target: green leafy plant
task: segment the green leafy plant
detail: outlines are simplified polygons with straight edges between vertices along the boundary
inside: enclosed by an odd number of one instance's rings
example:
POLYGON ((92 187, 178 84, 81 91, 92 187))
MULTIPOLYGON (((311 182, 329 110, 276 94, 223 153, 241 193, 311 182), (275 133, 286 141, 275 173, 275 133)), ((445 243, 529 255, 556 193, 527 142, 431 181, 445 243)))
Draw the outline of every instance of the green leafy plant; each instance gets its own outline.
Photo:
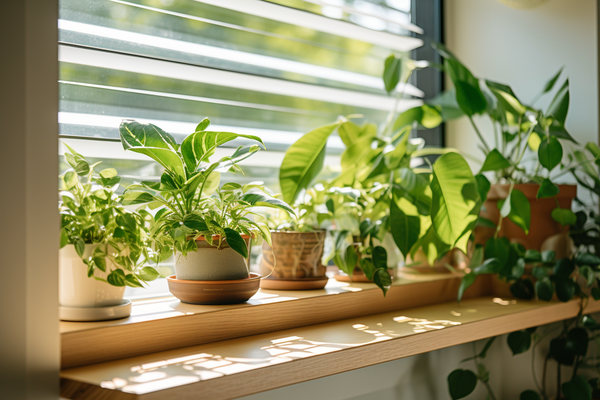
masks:
MULTIPOLYGON (((479 147, 483 153, 484 159, 480 170, 476 177, 484 202, 491 184, 487 176, 493 176, 495 182, 510 184, 507 200, 501 205, 501 218, 508 218, 527 233, 530 227, 529 203, 524 194, 513 186, 519 183, 535 183, 540 185, 536 198, 553 198, 560 192, 556 183, 561 177, 576 170, 590 174, 589 166, 597 160, 600 153, 597 145, 591 143, 581 148, 565 128, 570 99, 568 78, 559 88, 557 84, 562 73, 562 68, 548 81, 529 105, 521 101, 509 86, 486 79, 477 79, 459 59, 441 44, 433 44, 444 60, 443 68, 450 78, 454 87, 426 104, 407 111, 401 117, 408 123, 416 123, 429 128, 437 126, 441 122, 461 117, 467 117, 479 139, 479 147), (494 145, 488 143, 474 119, 478 115, 486 116, 493 128, 494 145), (554 97, 546 110, 533 107, 538 99, 553 92, 554 97), (566 144, 576 149, 567 154, 568 164, 562 164, 566 144), (586 148, 592 155, 586 154, 586 148)), ((575 220, 572 210, 559 208, 558 204, 551 217, 564 226, 575 220)), ((599 190, 598 177, 590 173, 591 185, 590 190, 599 190)), ((479 221, 487 226, 496 225, 490 221, 479 221)))
POLYGON ((157 256, 154 261, 160 261, 167 258, 175 251, 185 254, 197 250, 196 239, 201 236, 214 247, 220 248, 228 246, 247 258, 247 248, 241 235, 248 235, 254 238, 261 237, 270 243, 270 233, 265 223, 251 220, 253 207, 269 207, 281 209, 293 215, 293 210, 283 201, 276 198, 259 182, 242 186, 236 183, 226 183, 219 190, 220 172, 241 172, 237 163, 249 157, 264 147, 262 140, 255 136, 224 132, 207 131, 210 121, 206 118, 200 122, 195 131, 178 144, 173 136, 154 125, 125 120, 120 125, 121 140, 125 150, 143 154, 157 161, 165 169, 159 182, 141 182, 128 187, 124 196, 124 204, 141 205, 157 210, 152 219, 151 235, 153 239, 157 256), (245 139, 259 144, 248 144, 237 147, 231 156, 223 157, 215 162, 209 162, 218 147, 235 139, 245 139))
MULTIPOLYGON (((360 116, 350 116, 307 133, 288 149, 280 170, 280 181, 284 199, 290 202, 297 202, 316 180, 323 168, 327 139, 336 132, 346 147, 341 157, 341 172, 334 178, 318 182, 325 187, 326 210, 317 215, 321 222, 330 218, 334 223, 335 246, 334 263, 349 275, 357 265, 368 277, 372 277, 385 293, 391 281, 387 266, 387 255, 384 247, 378 245, 374 239, 382 240, 389 232, 404 256, 423 248, 434 259, 455 247, 466 248, 477 218, 481 203, 475 179, 463 158, 453 150, 424 148, 424 140, 410 137, 414 124, 403 114, 397 117, 398 104, 404 93, 395 89, 399 83, 406 84, 412 71, 427 64, 390 55, 385 63, 383 78, 387 92, 396 93, 394 106, 380 128, 374 123, 359 124, 354 121, 360 116), (443 154, 433 166, 417 169, 412 166, 424 157, 443 154), (349 222, 351 228, 345 227, 343 221, 349 222)), ((438 116, 436 121, 428 121, 428 125, 442 122, 438 116)), ((427 109, 421 109, 421 115, 427 114, 427 109)))
POLYGON ((61 218, 60 247, 74 245, 75 250, 87 267, 87 276, 117 286, 143 287, 144 282, 155 280, 159 275, 155 269, 149 266, 144 266, 145 262, 150 259, 146 216, 123 208, 124 200, 116 191, 121 180, 115 169, 109 168, 96 173, 94 169, 99 163, 90 165, 86 159, 66 144, 68 150, 65 154, 65 159, 72 168, 60 177, 61 187, 59 209, 61 218), (95 245, 91 257, 84 254, 86 245, 95 245), (96 269, 106 273, 106 279, 94 275, 96 269))

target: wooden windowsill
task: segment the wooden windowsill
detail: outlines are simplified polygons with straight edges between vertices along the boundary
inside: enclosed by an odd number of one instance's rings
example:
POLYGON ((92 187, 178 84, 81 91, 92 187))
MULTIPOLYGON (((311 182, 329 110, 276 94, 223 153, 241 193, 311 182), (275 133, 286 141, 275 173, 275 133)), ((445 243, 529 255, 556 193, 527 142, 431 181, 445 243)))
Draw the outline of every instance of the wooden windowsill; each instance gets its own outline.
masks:
MULTIPOLYGON (((404 275, 396 279, 385 298, 375 284, 357 283, 341 283, 331 279, 324 290, 288 291, 260 290, 247 304, 223 306, 204 306, 184 304, 172 297, 135 301, 131 317, 113 321, 80 323, 72 322, 60 322, 61 336, 62 369, 70 368, 135 356, 271 332, 391 311, 455 300, 461 276, 450 274, 404 275)), ((465 298, 489 295, 492 289, 487 279, 480 279, 466 292, 465 298)))
MULTIPOLYGON (((183 348, 66 370, 61 373, 61 396, 70 399, 105 400, 116 399, 120 400, 137 399, 149 400, 189 398, 230 399, 397 359, 531 327, 547 324, 576 316, 581 305, 578 299, 566 303, 529 301, 487 296, 465 300, 459 305, 455 301, 420 307, 415 307, 257 335, 183 348)), ((585 313, 600 312, 600 302, 591 301, 586 307, 585 313)), ((241 329, 246 321, 228 321, 241 329)), ((146 336, 142 334, 137 339, 144 342, 146 336)), ((164 341, 172 340, 165 336, 164 341)))

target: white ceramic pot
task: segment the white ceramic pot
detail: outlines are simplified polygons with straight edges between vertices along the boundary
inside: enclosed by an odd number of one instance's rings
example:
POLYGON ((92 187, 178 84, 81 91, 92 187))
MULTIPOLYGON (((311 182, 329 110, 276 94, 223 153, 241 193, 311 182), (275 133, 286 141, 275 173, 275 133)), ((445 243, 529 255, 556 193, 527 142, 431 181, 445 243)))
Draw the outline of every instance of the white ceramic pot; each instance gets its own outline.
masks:
POLYGON ((175 253, 175 266, 176 278, 182 280, 211 281, 230 280, 245 279, 249 277, 248 267, 244 258, 234 250, 228 247, 227 248, 219 249, 210 245, 204 240, 197 240, 198 251, 188 252, 185 256, 178 252, 175 253))
MULTIPOLYGON (((59 299, 61 307, 104 307, 120 305, 123 301, 125 287, 117 287, 87 276, 87 267, 83 262, 75 250, 74 245, 68 244, 59 251, 59 299)), ((85 246, 84 258, 92 255, 93 250, 99 245, 96 244, 89 244, 85 246)), ((96 268, 93 275, 100 278, 106 279, 107 274, 96 268)), ((107 271, 113 270, 115 266, 111 261, 107 259, 107 271)))

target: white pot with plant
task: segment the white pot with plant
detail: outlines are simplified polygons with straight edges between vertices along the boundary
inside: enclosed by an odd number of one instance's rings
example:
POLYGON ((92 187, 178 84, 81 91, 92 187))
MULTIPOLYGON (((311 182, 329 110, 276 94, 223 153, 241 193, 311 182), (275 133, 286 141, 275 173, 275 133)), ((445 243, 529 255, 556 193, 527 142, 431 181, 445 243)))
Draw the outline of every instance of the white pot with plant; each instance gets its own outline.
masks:
POLYGON ((258 218, 253 219, 255 207, 269 207, 281 209, 293 214, 293 210, 284 202, 272 196, 270 191, 259 183, 243 185, 231 182, 219 187, 221 172, 240 172, 241 168, 236 164, 261 150, 258 144, 249 144, 238 147, 233 154, 211 163, 209 159, 219 146, 236 139, 244 139, 264 145, 259 137, 228 132, 205 131, 211 121, 204 119, 197 127, 195 131, 178 144, 173 136, 154 125, 128 120, 123 121, 120 127, 121 139, 125 149, 146 155, 159 163, 165 169, 160 182, 141 182, 128 188, 126 194, 126 204, 148 206, 158 210, 151 221, 151 235, 157 252, 167 257, 174 253, 176 275, 168 277, 169 287, 174 295, 184 302, 199 304, 225 304, 245 302, 259 289, 260 275, 248 273, 249 240, 259 237, 271 244, 269 228, 258 218))
POLYGON ((96 173, 93 168, 98 164, 90 165, 83 156, 67 146, 68 150, 64 155, 71 168, 61 178, 61 187, 59 208, 61 219, 59 263, 59 288, 60 318, 67 320, 88 321, 121 318, 130 315, 131 302, 123 299, 125 287, 143 287, 144 283, 156 279, 159 275, 154 268, 143 265, 149 258, 147 243, 148 236, 143 215, 127 210, 123 207, 123 197, 116 194, 121 178, 117 176, 117 171, 111 168, 96 173))

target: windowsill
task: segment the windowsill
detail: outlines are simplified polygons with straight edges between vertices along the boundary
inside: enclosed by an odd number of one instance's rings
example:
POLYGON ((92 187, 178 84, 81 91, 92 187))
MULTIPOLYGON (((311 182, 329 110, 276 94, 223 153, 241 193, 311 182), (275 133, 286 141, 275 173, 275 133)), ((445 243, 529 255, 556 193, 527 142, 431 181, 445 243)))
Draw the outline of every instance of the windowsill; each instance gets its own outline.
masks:
MULTIPOLYGON (((189 398, 231 399, 376 364, 566 319, 576 316, 579 311, 579 301, 575 300, 565 303, 515 300, 484 296, 465 300, 458 305, 455 301, 370 315, 321 324, 290 329, 156 353, 61 371, 61 396, 70 399, 141 399, 145 400, 189 398)), ((590 301, 584 312, 589 313, 600 311, 600 301, 590 301)), ((246 321, 228 321, 240 329, 246 321)), ((142 334, 137 340, 145 340, 142 334)))
MULTIPOLYGON (((129 318, 111 321, 78 323, 74 322, 60 322, 62 362, 63 369, 162 351, 311 325, 384 312, 455 300, 461 276, 453 274, 432 274, 428 275, 407 275, 396 279, 385 298, 375 284, 359 283, 340 283, 331 278, 324 290, 291 291, 260 290, 248 303, 235 305, 207 306, 185 304, 173 297, 167 297, 134 301, 132 314, 129 318)), ((480 279, 465 293, 465 298, 482 296, 491 293, 488 280, 480 279)))

